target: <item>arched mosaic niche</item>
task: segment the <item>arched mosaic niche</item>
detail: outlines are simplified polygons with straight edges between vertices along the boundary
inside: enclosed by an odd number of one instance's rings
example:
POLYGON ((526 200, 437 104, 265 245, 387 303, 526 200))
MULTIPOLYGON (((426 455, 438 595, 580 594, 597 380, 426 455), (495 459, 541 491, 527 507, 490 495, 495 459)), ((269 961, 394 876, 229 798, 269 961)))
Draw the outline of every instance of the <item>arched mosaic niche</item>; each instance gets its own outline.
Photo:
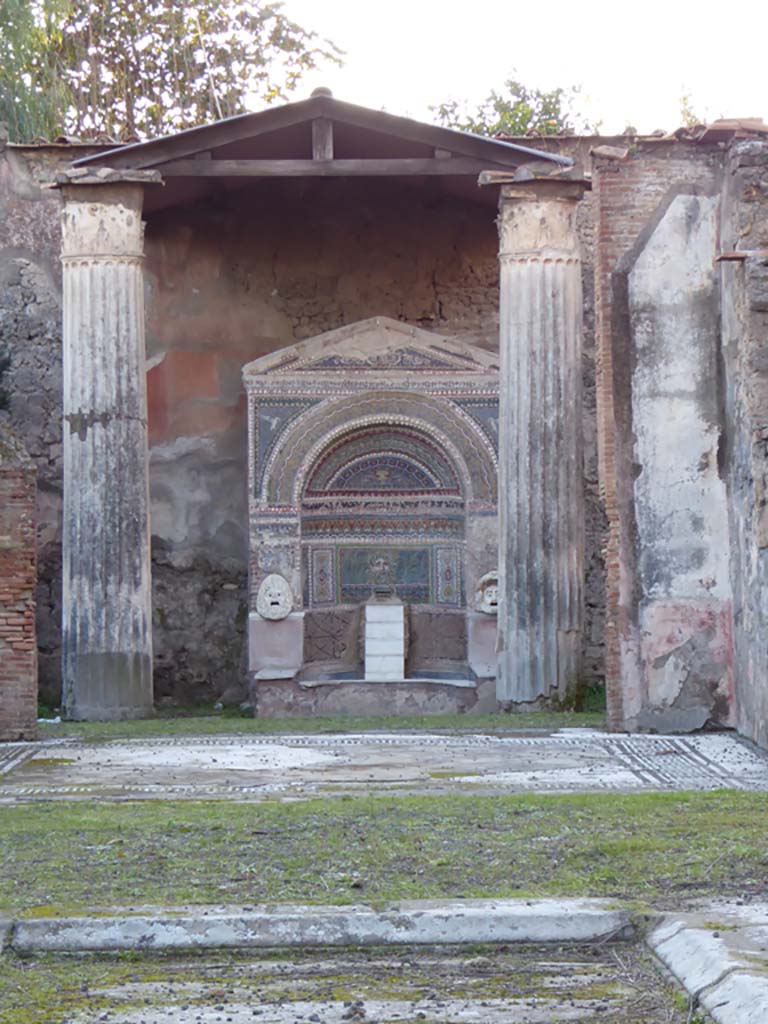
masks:
POLYGON ((370 565, 376 558, 390 562, 398 593, 409 609, 409 675, 446 670, 467 676, 468 623, 474 613, 466 604, 477 578, 497 567, 497 518, 498 366, 492 352, 377 316, 266 356, 243 368, 249 412, 250 620, 250 666, 260 679, 285 678, 293 669, 298 680, 345 676, 360 678, 360 626, 363 603, 371 593, 370 565), (283 574, 294 595, 294 611, 282 625, 291 638, 276 654, 268 653, 276 632, 258 616, 254 596, 266 573, 283 574))
POLYGON ((465 501, 460 475, 445 448, 425 428, 390 420, 368 421, 331 437, 317 453, 305 480, 300 505, 304 605, 307 609, 356 604, 367 600, 372 591, 374 562, 386 563, 396 594, 406 603, 455 608, 464 607, 465 501))
POLYGON ((497 498, 497 473, 495 451, 490 441, 476 421, 457 403, 441 397, 382 389, 323 401, 303 412, 289 426, 270 454, 258 485, 262 499, 269 507, 295 507, 303 491, 307 474, 311 471, 322 448, 335 437, 344 435, 353 427, 385 423, 392 427, 421 430, 451 454, 453 463, 463 475, 462 482, 466 500, 495 507, 497 498))
POLYGON ((429 436, 407 426, 375 423, 340 436, 319 459, 305 486, 304 498, 330 493, 343 495, 438 492, 455 495, 460 494, 459 479, 445 454, 429 436))

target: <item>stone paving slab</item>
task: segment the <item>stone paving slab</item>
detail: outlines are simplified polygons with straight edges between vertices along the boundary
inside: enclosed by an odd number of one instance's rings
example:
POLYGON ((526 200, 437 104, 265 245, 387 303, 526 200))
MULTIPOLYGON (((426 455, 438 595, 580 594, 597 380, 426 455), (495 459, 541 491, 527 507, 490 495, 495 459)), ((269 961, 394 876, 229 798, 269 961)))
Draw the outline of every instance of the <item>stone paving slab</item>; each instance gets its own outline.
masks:
MULTIPOLYGON (((282 955, 227 955, 161 959, 153 952, 120 970, 118 961, 80 959, 77 980, 88 988, 84 1007, 75 993, 76 1009, 62 1002, 57 1006, 56 1024, 234 1024, 440 1024, 617 1024, 686 1024, 686 1012, 674 1003, 672 987, 643 947, 624 943, 618 951, 612 947, 475 947, 469 952, 456 947, 353 950, 289 951, 282 955), (109 965, 117 966, 118 978, 109 979, 109 965)), ((33 986, 40 961, 23 961, 26 985, 33 986)), ((49 958, 43 970, 55 970, 56 961, 49 958)))
POLYGON ((395 945, 469 943, 594 942, 626 937, 633 932, 629 914, 603 900, 475 900, 407 901, 382 911, 365 905, 338 907, 280 905, 256 908, 225 908, 212 912, 187 912, 170 909, 155 915, 117 913, 96 917, 43 918, 21 919, 13 923, 7 944, 15 953, 119 951, 228 948, 395 945))
POLYGON ((693 914, 670 914, 648 936, 648 945, 683 985, 693 998, 712 1015, 717 1024, 766 1024, 768 1020, 768 902, 745 905, 717 902, 693 914))
POLYGON ((683 736, 617 735, 588 730, 564 730, 551 735, 410 734, 400 733, 266 736, 258 735, 147 738, 90 743, 77 740, 52 740, 35 744, 7 744, 0 747, 0 802, 93 799, 289 799, 348 793, 466 793, 717 790, 722 788, 768 791, 768 758, 729 733, 683 736))

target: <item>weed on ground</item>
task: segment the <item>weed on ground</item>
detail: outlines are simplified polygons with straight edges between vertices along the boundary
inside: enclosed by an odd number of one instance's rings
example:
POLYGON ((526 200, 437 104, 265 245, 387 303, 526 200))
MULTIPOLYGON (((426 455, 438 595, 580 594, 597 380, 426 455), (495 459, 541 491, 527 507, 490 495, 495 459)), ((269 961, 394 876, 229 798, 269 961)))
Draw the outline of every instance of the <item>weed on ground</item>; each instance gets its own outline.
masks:
POLYGON ((248 904, 283 901, 337 904, 427 898, 586 896, 615 898, 641 905, 677 909, 701 897, 764 897, 768 870, 768 797, 760 793, 718 791, 697 793, 388 797, 346 797, 297 802, 247 804, 225 802, 45 803, 0 808, 0 912, 15 914, 80 913, 97 906, 199 903, 248 904))
POLYGON ((356 716, 272 718, 254 718, 231 709, 201 713, 201 709, 192 709, 186 716, 177 709, 147 719, 110 722, 40 722, 41 739, 72 737, 95 741, 118 738, 163 737, 220 734, 307 734, 393 731, 494 733, 533 730, 555 731, 561 728, 605 728, 605 713, 601 710, 555 712, 422 715, 387 716, 356 716))

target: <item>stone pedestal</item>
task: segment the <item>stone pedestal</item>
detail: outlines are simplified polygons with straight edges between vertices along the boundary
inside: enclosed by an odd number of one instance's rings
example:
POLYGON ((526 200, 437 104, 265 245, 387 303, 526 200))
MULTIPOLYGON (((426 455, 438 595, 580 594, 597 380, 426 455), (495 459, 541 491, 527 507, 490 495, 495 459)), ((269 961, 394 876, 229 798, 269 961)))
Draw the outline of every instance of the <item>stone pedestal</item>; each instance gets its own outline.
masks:
POLYGON ((256 612, 250 613, 248 627, 249 670, 256 681, 264 679, 292 679, 297 675, 303 664, 304 611, 292 613, 278 621, 269 621, 256 612))
POLYGON ((124 183, 99 185, 66 185, 63 190, 63 419, 64 502, 63 519, 63 711, 68 718, 93 720, 139 717, 152 711, 151 581, 148 512, 145 355, 142 260, 143 256, 142 185, 124 183))
POLYGON ((390 681, 403 680, 405 676, 405 609, 403 604, 396 596, 378 600, 374 598, 368 601, 365 606, 365 664, 364 668, 366 680, 390 681))
POLYGON ((469 667, 477 679, 495 678, 497 670, 497 618, 484 613, 469 611, 467 615, 467 659, 469 667))
POLYGON ((548 697, 562 698, 579 676, 583 613, 584 531, 582 416, 581 322, 582 316, 581 271, 575 227, 576 203, 583 193, 583 182, 542 180, 502 186, 500 201, 500 478, 499 482, 500 556, 499 672, 496 692, 500 701, 527 703, 548 697))

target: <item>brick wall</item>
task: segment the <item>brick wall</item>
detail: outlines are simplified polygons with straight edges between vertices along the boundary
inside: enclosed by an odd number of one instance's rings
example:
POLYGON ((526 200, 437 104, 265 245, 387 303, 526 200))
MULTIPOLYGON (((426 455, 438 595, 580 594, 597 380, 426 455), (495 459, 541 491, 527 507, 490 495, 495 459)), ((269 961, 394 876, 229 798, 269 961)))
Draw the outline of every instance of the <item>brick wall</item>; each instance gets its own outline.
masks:
POLYGON ((37 701, 37 661, 35 615, 36 557, 35 518, 36 490, 36 471, 34 465, 21 444, 6 424, 0 422, 0 741, 32 739, 36 733, 37 701))

